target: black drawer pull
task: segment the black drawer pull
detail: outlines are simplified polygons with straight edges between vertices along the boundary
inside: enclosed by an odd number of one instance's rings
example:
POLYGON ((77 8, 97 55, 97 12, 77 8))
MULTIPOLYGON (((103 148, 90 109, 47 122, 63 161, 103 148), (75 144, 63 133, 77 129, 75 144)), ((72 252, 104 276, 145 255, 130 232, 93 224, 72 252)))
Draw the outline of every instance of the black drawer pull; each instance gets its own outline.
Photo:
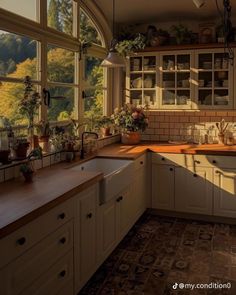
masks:
POLYGON ((173 171, 173 168, 168 169, 171 171, 173 171))
POLYGON ((218 162, 215 160, 213 160, 212 163, 215 164, 218 162))
POLYGON ((198 164, 202 163, 198 160, 195 160, 193 161, 197 164, 198 164))
POLYGON ((88 219, 91 219, 92 217, 92 213, 88 213, 87 216, 88 219))
POLYGON ((58 218, 60 219, 64 219, 66 215, 64 214, 66 213, 63 213, 59 214, 58 218))
POLYGON ((198 177, 198 175, 197 174, 193 174, 194 177, 198 177))
POLYGON ((66 240, 66 238, 64 237, 60 239, 60 243, 63 244, 65 244, 66 240))
POLYGON ((140 161, 140 164, 143 165, 143 161, 140 161))
POLYGON ((165 158, 163 157, 160 159, 163 161, 165 161, 165 158))
POLYGON ((23 245, 25 244, 26 240, 26 238, 24 237, 22 237, 17 240, 17 244, 22 246, 23 245))
POLYGON ((66 271, 64 270, 60 272, 59 275, 61 277, 65 277, 66 273, 66 271))
POLYGON ((123 196, 119 196, 116 201, 119 202, 123 200, 123 196))

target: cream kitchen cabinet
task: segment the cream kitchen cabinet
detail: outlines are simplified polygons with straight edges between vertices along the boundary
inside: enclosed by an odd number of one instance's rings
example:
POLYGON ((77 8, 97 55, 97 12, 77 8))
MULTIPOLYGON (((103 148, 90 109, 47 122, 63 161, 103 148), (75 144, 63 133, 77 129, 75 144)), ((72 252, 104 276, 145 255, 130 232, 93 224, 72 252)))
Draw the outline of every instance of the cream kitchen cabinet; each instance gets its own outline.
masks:
POLYGON ((195 213, 208 215, 212 215, 212 207, 213 181, 212 168, 203 166, 199 166, 201 162, 190 155, 176 154, 152 154, 152 208, 191 213, 195 213), (197 166, 193 166, 197 162, 197 166))
POLYGON ((175 200, 174 202, 175 187, 174 189, 175 183, 175 166, 171 165, 160 164, 152 163, 152 208, 158 209, 173 210, 174 210, 174 206, 175 200))
POLYGON ((133 208, 132 184, 119 193, 117 196, 105 203, 99 206, 98 211, 98 238, 99 260, 101 264, 125 235, 133 224, 134 223, 133 208))
MULTIPOLYGON (((35 294, 47 294, 58 295, 65 286, 68 286, 69 282, 73 280, 73 264, 72 260, 65 266, 65 257, 73 254, 74 239, 73 226, 73 198, 54 208, 33 221, 20 228, 11 234, 2 239, 0 244, 1 246, 1 267, 0 272, 1 282, 0 295, 35 294), (6 256, 4 250, 7 251, 6 256), (57 265, 56 269, 53 265, 57 265)), ((59 294, 65 295, 73 293, 64 292, 59 294)), ((72 291, 74 290, 72 285, 72 291)))
POLYGON ((230 109, 235 108, 234 95, 235 89, 233 79, 235 66, 231 64, 227 58, 227 53, 224 52, 224 48, 201 49, 196 47, 188 50, 179 48, 174 49, 170 48, 170 51, 166 51, 166 47, 163 51, 159 48, 158 52, 139 52, 130 57, 127 64, 126 87, 126 101, 138 105, 147 105, 151 109, 208 109, 230 109))
POLYGON ((235 218, 236 216, 236 169, 232 169, 215 168, 214 171, 214 215, 218 216, 222 216, 235 218))
POLYGON ((174 188, 175 202, 175 210, 181 212, 194 213, 208 215, 212 215, 213 211, 212 213, 213 183, 212 185, 213 180, 212 169, 204 167, 175 167, 175 184, 174 188))
POLYGON ((75 196, 76 200, 75 230, 75 289, 77 293, 80 289, 86 282, 95 271, 98 266, 97 255, 97 226, 96 228, 97 220, 97 207, 99 203, 98 192, 98 184, 95 184, 81 193, 75 196))

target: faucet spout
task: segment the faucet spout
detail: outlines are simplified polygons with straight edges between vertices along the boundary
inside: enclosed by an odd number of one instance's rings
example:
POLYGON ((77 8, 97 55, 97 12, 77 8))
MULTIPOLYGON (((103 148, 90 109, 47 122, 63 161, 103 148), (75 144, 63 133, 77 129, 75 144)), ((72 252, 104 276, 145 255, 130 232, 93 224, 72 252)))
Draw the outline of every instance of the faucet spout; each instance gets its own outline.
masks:
POLYGON ((98 139, 98 134, 95 132, 86 132, 88 131, 82 133, 82 144, 80 154, 80 159, 84 159, 85 150, 84 149, 84 136, 87 134, 93 135, 97 138, 95 139, 98 139))

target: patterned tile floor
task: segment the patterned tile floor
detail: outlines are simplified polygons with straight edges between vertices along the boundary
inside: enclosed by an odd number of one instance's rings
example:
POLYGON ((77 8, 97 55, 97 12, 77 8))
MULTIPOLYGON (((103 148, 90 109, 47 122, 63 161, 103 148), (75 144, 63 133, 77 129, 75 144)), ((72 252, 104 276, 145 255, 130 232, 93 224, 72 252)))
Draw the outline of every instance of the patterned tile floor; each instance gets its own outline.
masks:
POLYGON ((156 216, 145 213, 138 221, 119 245, 98 270, 78 295, 164 295, 179 294, 183 295, 192 294, 207 294, 211 295, 228 294, 236 295, 236 225, 230 225, 219 223, 210 223, 198 221, 156 216), (231 289, 222 289, 208 288, 190 290, 189 287, 181 290, 179 287, 175 290, 172 288, 174 283, 202 284, 211 283, 220 284, 231 283, 231 289))

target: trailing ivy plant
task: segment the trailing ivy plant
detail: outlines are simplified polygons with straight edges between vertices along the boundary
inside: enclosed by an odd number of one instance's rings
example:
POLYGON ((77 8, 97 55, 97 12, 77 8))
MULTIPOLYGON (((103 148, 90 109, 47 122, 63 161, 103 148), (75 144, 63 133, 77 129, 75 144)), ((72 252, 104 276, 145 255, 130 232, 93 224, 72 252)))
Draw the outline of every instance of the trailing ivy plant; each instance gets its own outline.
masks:
POLYGON ((139 33, 132 39, 125 39, 117 43, 116 48, 117 52, 121 55, 123 56, 127 56, 132 53, 138 50, 144 49, 146 45, 145 42, 145 36, 139 33))

